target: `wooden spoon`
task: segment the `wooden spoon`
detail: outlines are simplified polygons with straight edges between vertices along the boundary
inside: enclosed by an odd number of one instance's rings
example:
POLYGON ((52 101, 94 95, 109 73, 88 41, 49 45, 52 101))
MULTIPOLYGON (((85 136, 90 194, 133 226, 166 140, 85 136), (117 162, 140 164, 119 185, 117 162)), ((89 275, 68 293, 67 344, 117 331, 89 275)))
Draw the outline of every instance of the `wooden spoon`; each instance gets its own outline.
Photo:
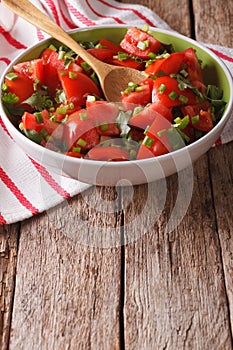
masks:
POLYGON ((85 61, 91 66, 96 73, 99 79, 101 87, 105 96, 108 101, 117 102, 121 100, 121 92, 127 87, 129 82, 137 83, 145 78, 145 75, 141 72, 137 70, 125 67, 119 67, 104 63, 91 55, 83 48, 67 33, 45 15, 27 0, 1 0, 7 6, 15 13, 26 20, 67 46, 80 56, 85 61))

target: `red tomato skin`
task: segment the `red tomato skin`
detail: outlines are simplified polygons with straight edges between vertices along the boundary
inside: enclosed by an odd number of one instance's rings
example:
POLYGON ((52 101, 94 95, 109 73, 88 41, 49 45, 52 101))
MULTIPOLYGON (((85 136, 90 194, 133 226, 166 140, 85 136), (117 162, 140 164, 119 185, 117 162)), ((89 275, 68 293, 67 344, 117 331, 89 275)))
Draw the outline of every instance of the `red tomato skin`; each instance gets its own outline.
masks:
POLYGON ((140 62, 138 62, 133 59, 128 58, 128 59, 125 60, 113 59, 108 63, 110 63, 114 65, 119 66, 127 67, 139 70, 143 70, 144 66, 144 64, 140 62))
POLYGON ((93 160, 108 161, 126 161, 130 159, 129 154, 127 151, 121 148, 116 147, 112 146, 104 146, 102 147, 97 147, 93 148, 89 151, 85 157, 85 158, 93 160))
POLYGON ((128 30, 120 44, 121 48, 130 54, 137 56, 144 59, 149 58, 148 54, 152 52, 156 53, 161 47, 161 43, 152 36, 149 34, 137 28, 133 27, 132 27, 128 29, 128 30), (144 42, 146 41, 150 42, 149 43, 148 47, 144 50, 138 48, 138 43, 140 42, 144 42))
POLYGON ((18 77, 18 78, 14 80, 10 80, 5 77, 5 82, 8 87, 8 92, 10 92, 16 95, 19 99, 17 103, 15 104, 17 105, 21 103, 31 96, 34 92, 33 84, 32 80, 25 75, 24 74, 16 73, 18 77))
POLYGON ((176 74, 180 71, 182 66, 184 63, 184 58, 185 56, 183 52, 177 52, 175 53, 171 53, 169 57, 167 58, 162 58, 158 59, 147 67, 145 70, 146 73, 150 75, 155 75, 160 71, 161 71, 166 75, 172 74, 172 73, 176 74))
POLYGON ((107 48, 94 48, 86 50, 95 57, 100 60, 106 62, 111 62, 113 57, 114 53, 113 51, 107 48))
POLYGON ((86 75, 80 72, 73 72, 70 70, 59 70, 59 77, 61 84, 66 96, 67 100, 68 103, 73 102, 75 106, 81 106, 85 105, 86 101, 86 96, 89 94, 94 94, 98 96, 102 95, 99 89, 92 79, 90 78, 86 75), (71 78, 69 77, 69 73, 75 73, 76 77, 75 78, 71 78))
POLYGON ((183 102, 179 100, 179 96, 182 95, 188 98, 188 102, 186 104, 192 105, 197 103, 198 101, 197 97, 193 92, 192 90, 188 88, 184 90, 181 91, 178 86, 178 83, 176 79, 169 76, 162 76, 157 78, 154 82, 154 86, 152 92, 152 102, 159 102, 161 103, 168 108, 171 108, 175 106, 179 106, 184 104, 183 102), (173 99, 169 97, 169 94, 173 92, 175 92, 178 96, 177 98, 173 99), (159 89, 162 84, 163 84, 167 87, 166 88, 164 92, 160 92, 159 89))
POLYGON ((76 158, 83 158, 83 154, 82 154, 78 152, 67 151, 69 152, 65 152, 65 155, 76 158))
POLYGON ((137 154, 137 160, 144 159, 152 158, 154 157, 161 156, 161 155, 169 153, 169 152, 165 145, 160 141, 159 140, 155 140, 154 143, 151 148, 146 147, 144 144, 141 144, 137 154))
POLYGON ((115 56, 119 51, 122 51, 121 47, 119 46, 121 45, 117 45, 113 43, 112 42, 105 39, 101 39, 99 42, 100 45, 106 47, 106 48, 111 50, 115 56))

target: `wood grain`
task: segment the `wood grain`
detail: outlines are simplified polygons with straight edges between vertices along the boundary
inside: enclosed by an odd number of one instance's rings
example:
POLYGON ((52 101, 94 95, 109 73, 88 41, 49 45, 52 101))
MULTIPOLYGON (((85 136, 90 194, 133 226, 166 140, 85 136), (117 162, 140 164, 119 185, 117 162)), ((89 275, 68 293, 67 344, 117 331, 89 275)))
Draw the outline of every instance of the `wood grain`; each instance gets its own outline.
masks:
MULTIPOLYGON (((225 149, 217 150, 219 157, 215 158, 216 148, 211 153, 211 166, 216 168, 214 173, 209 174, 209 156, 205 154, 194 166, 194 186, 192 199, 185 217, 175 230, 168 233, 166 227, 168 219, 173 209, 177 194, 176 185, 178 180, 174 175, 167 180, 167 201, 162 214, 159 220, 150 220, 151 214, 159 209, 157 201, 152 202, 146 220, 140 220, 134 225, 135 217, 142 216, 142 206, 147 204, 146 189, 141 187, 137 187, 135 196, 138 200, 124 212, 125 223, 132 222, 130 229, 125 228, 125 236, 143 236, 125 247, 125 305, 124 309, 125 341, 125 348, 130 349, 232 349, 232 339, 229 304, 232 312, 232 239, 232 220, 228 218, 232 204, 232 168, 224 158, 218 163, 219 158, 223 155, 225 149), (224 176, 224 170, 217 174, 218 164, 227 167, 227 176, 224 176), (229 199, 224 205, 226 209, 226 217, 221 214, 226 192, 229 199), (144 229, 147 222, 153 223, 150 228, 144 229), (212 181, 214 189, 215 203, 212 192, 212 181), (218 201, 217 209, 213 206, 218 201), (219 180, 221 187, 219 191, 219 180)), ((194 26, 196 30, 195 36, 198 40, 211 42, 221 44, 223 28, 228 32, 232 25, 229 21, 231 6, 229 2, 224 3, 226 13, 226 20, 224 24, 224 10, 218 18, 222 23, 216 23, 212 17, 208 23, 208 11, 214 7, 214 13, 220 10, 215 1, 202 2, 194 0, 194 26), (203 22, 203 11, 206 18, 203 22)), ((180 2, 178 6, 171 6, 171 2, 147 2, 162 17, 173 25, 175 18, 176 28, 179 32, 185 18, 190 18, 187 3, 180 2)), ((183 34, 190 35, 193 29, 185 27, 183 34)), ((225 38, 224 44, 229 46, 233 43, 225 38)), ((232 145, 227 145, 227 149, 232 150, 232 145)), ((123 203, 128 193, 123 194, 123 203)), ((154 194, 158 195, 155 189, 154 194)))
POLYGON ((116 193, 111 189, 98 188, 90 190, 60 207, 23 223, 21 229, 21 235, 19 247, 15 298, 10 345, 11 349, 76 349, 118 349, 120 341, 119 317, 120 311, 121 285, 121 248, 114 246, 107 248, 100 247, 114 242, 120 244, 121 234, 121 215, 115 209, 116 193), (102 200, 96 200, 102 196, 102 200), (103 237, 99 240, 99 236, 103 237))
POLYGON ((12 307, 13 303, 14 291, 14 285, 16 273, 17 250, 18 248, 18 224, 7 226, 0 226, 0 308, 1 312, 0 325, 0 349, 5 350, 8 348, 9 336, 11 321, 12 307))
MULTIPOLYGON (((194 186, 192 199, 187 214, 179 226, 171 232, 166 232, 166 225, 176 198, 176 194, 173 190, 177 180, 173 177, 168 178, 167 203, 161 216, 147 231, 142 238, 126 246, 125 251, 125 284, 125 343, 127 349, 231 349, 231 336, 227 303, 218 235, 216 231, 215 211, 211 209, 212 197, 207 165, 207 156, 203 156, 194 167, 194 186)), ((125 214, 125 221, 134 220, 142 211, 138 212, 138 203, 134 203, 125 214)), ((138 220, 137 225, 132 225, 130 231, 142 232, 146 229, 143 220, 138 220)), ((155 212, 157 209, 156 202, 151 204, 155 212)), ((152 207, 147 216, 152 216, 152 207)), ((126 228, 125 232, 126 238, 129 233, 126 228)), ((136 191, 143 191, 140 187, 136 191)), ((142 198, 138 193, 137 198, 142 198)), ((158 192, 154 191, 155 197, 158 192)))
POLYGON ((136 4, 140 5, 144 5, 148 7, 152 10, 162 19, 173 29, 180 32, 182 34, 189 36, 191 35, 190 26, 190 17, 188 12, 189 10, 189 0, 175 0, 171 1, 171 0, 166 1, 156 0, 122 0, 118 2, 136 4), (178 10, 179 14, 177 15, 178 10))
POLYGON ((210 166, 209 164, 213 190, 213 196, 217 220, 217 226, 220 242, 224 273, 225 277, 226 289, 230 311, 231 329, 233 335, 233 278, 232 280, 233 272, 233 210, 232 206, 233 192, 233 143, 221 146, 209 152, 210 166))

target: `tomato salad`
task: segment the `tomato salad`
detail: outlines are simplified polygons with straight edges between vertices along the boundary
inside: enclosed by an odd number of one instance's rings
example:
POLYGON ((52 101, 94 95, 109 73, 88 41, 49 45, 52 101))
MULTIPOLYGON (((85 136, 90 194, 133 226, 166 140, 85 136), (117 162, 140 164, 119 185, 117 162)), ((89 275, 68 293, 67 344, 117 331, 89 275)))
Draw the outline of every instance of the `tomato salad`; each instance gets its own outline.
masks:
POLYGON ((11 72, 6 74, 2 89, 2 100, 9 113, 15 120, 22 133, 35 142, 54 151, 73 157, 97 160, 120 161, 149 158, 162 155, 188 145, 210 131, 222 116, 226 104, 222 99, 222 91, 216 86, 205 84, 201 65, 193 47, 180 52, 174 52, 173 47, 157 40, 147 28, 130 27, 119 45, 103 39, 96 43, 86 42, 79 43, 94 56, 109 64, 126 66, 143 71, 146 77, 140 83, 129 82, 122 94, 121 103, 105 102, 96 74, 87 63, 66 47, 56 47, 52 44, 42 52, 39 58, 16 64, 11 72))

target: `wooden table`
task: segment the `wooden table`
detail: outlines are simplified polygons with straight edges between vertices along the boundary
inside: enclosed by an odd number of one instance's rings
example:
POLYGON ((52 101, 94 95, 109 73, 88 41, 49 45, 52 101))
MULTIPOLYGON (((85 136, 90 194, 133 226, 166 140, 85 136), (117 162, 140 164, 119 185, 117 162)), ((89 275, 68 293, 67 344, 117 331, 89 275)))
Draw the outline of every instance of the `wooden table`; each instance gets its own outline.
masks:
MULTIPOLYGON (((197 161, 193 168, 193 188, 190 204, 185 189, 183 195, 187 212, 176 228, 169 229, 167 223, 174 210, 174 206, 181 191, 178 185, 181 174, 171 176, 162 185, 166 185, 165 203, 158 217, 156 215, 158 194, 161 189, 159 183, 125 188, 117 191, 113 188, 91 188, 83 194, 69 200, 62 206, 23 222, 0 228, 1 240, 0 248, 1 314, 0 324, 2 349, 44 350, 49 349, 125 349, 155 350, 170 349, 227 350, 232 349, 233 315, 233 223, 232 209, 233 142, 211 150, 197 161)), ((200 41, 233 47, 233 11, 232 0, 163 0, 149 0, 133 1, 127 0, 122 2, 143 4, 151 8, 172 27, 183 34, 193 37, 200 41)))

